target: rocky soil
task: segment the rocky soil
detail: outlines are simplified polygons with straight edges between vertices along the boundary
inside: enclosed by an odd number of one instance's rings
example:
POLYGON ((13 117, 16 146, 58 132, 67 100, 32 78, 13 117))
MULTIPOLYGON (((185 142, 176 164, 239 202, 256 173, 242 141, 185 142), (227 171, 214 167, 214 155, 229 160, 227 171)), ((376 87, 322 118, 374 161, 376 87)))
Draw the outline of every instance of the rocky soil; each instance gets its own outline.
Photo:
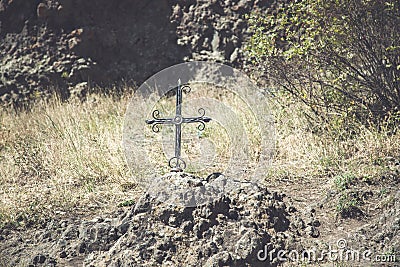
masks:
MULTIPOLYGON (((0 234, 0 266, 288 266, 297 265, 302 262, 282 261, 278 258, 278 250, 303 252, 315 249, 318 253, 330 247, 334 250, 338 240, 345 239, 347 249, 371 250, 372 255, 384 254, 391 255, 399 251, 400 245, 400 204, 399 177, 392 175, 388 181, 394 190, 388 192, 387 198, 372 193, 368 199, 376 204, 374 212, 369 205, 359 206, 365 211, 362 218, 333 218, 330 210, 336 194, 331 192, 326 197, 316 202, 312 201, 313 197, 304 192, 300 196, 309 197, 306 203, 295 201, 299 197, 291 187, 287 186, 288 195, 252 184, 235 182, 235 189, 210 203, 195 207, 180 207, 161 202, 146 192, 136 201, 129 202, 130 207, 119 207, 108 213, 80 218, 76 216, 54 219, 49 219, 36 228, 20 229, 1 229, 0 234), (379 197, 384 203, 378 202, 379 197)), ((367 261, 342 261, 342 266, 399 266, 398 262, 384 265, 367 261)), ((207 185, 208 180, 182 173, 173 178, 189 182, 196 180, 200 183, 187 185, 190 186, 207 185)), ((326 254, 324 260, 311 262, 320 266, 332 266, 332 262, 326 254)), ((364 186, 359 192, 367 192, 364 186)))
POLYGON ((274 1, 253 0, 249 1, 206 1, 194 0, 188 1, 172 0, 154 1, 132 0, 111 1, 101 0, 35 0, 31 1, 19 0, 0 0, 0 90, 1 102, 8 104, 26 102, 57 92, 64 98, 74 95, 83 96, 91 88, 98 86, 114 91, 121 85, 132 85, 140 83, 150 76, 166 67, 189 60, 214 60, 238 66, 243 62, 243 44, 249 34, 244 16, 253 10, 264 8, 274 1))
MULTIPOLYGON (((0 255, 5 263, 15 266, 83 266, 140 266, 277 266, 277 260, 259 261, 256 254, 266 246, 270 249, 285 249, 297 244, 293 241, 308 235, 316 236, 317 228, 313 220, 306 225, 295 207, 285 202, 283 194, 270 192, 265 188, 238 183, 234 191, 205 205, 194 207, 179 207, 159 202, 149 194, 145 194, 130 208, 121 208, 107 215, 102 215, 82 221, 72 218, 45 221, 39 229, 32 229, 23 235, 4 229, 1 234, 3 249, 0 255)), ((194 178, 207 185, 206 180, 181 173, 177 179, 188 180, 194 178)))

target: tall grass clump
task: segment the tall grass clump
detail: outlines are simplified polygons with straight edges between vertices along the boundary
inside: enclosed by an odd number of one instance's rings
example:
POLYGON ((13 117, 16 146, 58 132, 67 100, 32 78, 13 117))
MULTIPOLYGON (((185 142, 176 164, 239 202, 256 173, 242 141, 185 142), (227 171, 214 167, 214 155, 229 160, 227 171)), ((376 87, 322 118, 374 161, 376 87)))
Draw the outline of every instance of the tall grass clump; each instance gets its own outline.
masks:
POLYGON ((288 94, 282 91, 277 91, 271 99, 272 113, 276 123, 276 150, 269 179, 288 178, 302 180, 312 180, 324 186, 328 180, 334 182, 334 176, 346 174, 366 179, 375 178, 379 179, 380 175, 394 168, 395 162, 400 160, 400 133, 391 124, 385 128, 377 128, 367 127, 359 122, 354 122, 352 126, 357 129, 356 133, 350 132, 345 128, 340 126, 333 120, 329 122, 320 122, 317 128, 324 131, 316 131, 315 121, 319 120, 307 105, 288 94))
POLYGON ((127 98, 116 100, 109 96, 94 95, 83 101, 71 99, 65 103, 55 98, 47 102, 37 103, 28 111, 16 111, 9 109, 2 110, 0 117, 0 202, 0 223, 3 225, 7 223, 21 225, 36 222, 42 218, 65 214, 69 212, 79 212, 99 208, 106 208, 127 196, 124 188, 132 186, 129 173, 122 151, 121 138, 123 121, 127 98))

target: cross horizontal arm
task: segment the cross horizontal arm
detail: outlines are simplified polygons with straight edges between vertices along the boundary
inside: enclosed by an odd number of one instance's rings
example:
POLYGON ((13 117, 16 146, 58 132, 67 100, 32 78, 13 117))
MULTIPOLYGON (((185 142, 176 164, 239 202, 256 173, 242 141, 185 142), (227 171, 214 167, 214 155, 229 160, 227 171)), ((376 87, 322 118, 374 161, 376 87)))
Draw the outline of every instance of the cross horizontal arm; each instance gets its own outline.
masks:
POLYGON ((202 116, 198 117, 196 117, 182 118, 182 123, 199 123, 198 127, 197 125, 198 130, 203 131, 205 128, 205 122, 207 122, 211 121, 211 118, 202 116))
POLYGON ((207 117, 200 116, 202 117, 194 117, 182 118, 182 123, 190 123, 203 122, 207 122, 211 121, 211 118, 207 117))
POLYGON ((156 118, 157 119, 147 120, 146 119, 146 123, 149 124, 174 124, 173 119, 171 118, 162 119, 156 118))
POLYGON ((153 119, 144 121, 148 124, 151 124, 152 126, 152 131, 157 133, 158 131, 159 133, 160 129, 158 125, 163 124, 174 124, 174 122, 172 118, 168 118, 164 119, 160 118, 155 118, 153 119))

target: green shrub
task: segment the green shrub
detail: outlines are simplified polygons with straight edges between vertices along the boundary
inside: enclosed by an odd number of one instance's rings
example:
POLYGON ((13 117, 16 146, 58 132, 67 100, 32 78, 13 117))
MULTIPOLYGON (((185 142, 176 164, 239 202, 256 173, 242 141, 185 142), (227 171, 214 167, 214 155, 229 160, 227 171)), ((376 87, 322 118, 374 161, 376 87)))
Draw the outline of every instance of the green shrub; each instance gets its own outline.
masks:
POLYGON ((338 191, 343 191, 349 188, 350 185, 354 182, 355 178, 356 177, 352 174, 350 173, 346 173, 344 174, 335 176, 334 181, 336 187, 338 191))
POLYGON ((369 0, 305 0, 303 1, 285 1, 275 8, 249 16, 249 23, 253 34, 247 47, 254 66, 266 77, 271 85, 281 88, 306 104, 317 117, 329 123, 333 122, 342 127, 351 122, 357 121, 367 125, 380 125, 392 130, 400 121, 400 26, 400 2, 396 0, 375 1, 369 0))

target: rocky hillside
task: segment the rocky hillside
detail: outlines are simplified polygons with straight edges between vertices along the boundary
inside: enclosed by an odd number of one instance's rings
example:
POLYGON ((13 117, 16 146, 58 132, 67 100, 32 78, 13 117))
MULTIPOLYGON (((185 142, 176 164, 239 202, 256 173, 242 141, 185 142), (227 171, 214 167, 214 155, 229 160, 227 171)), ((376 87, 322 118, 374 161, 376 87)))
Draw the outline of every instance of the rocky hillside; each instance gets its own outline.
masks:
POLYGON ((243 60, 243 43, 248 34, 244 15, 254 10, 268 6, 271 1, 252 0, 248 1, 211 1, 191 0, 187 1, 171 0, 158 1, 126 0, 117 1, 93 0, 0 0, 0 95, 3 103, 13 103, 30 100, 55 91, 65 98, 73 94, 84 94, 88 89, 98 85, 107 88, 117 87, 121 85, 140 83, 159 70, 177 63, 193 59, 200 60, 214 60, 239 66, 243 60))

